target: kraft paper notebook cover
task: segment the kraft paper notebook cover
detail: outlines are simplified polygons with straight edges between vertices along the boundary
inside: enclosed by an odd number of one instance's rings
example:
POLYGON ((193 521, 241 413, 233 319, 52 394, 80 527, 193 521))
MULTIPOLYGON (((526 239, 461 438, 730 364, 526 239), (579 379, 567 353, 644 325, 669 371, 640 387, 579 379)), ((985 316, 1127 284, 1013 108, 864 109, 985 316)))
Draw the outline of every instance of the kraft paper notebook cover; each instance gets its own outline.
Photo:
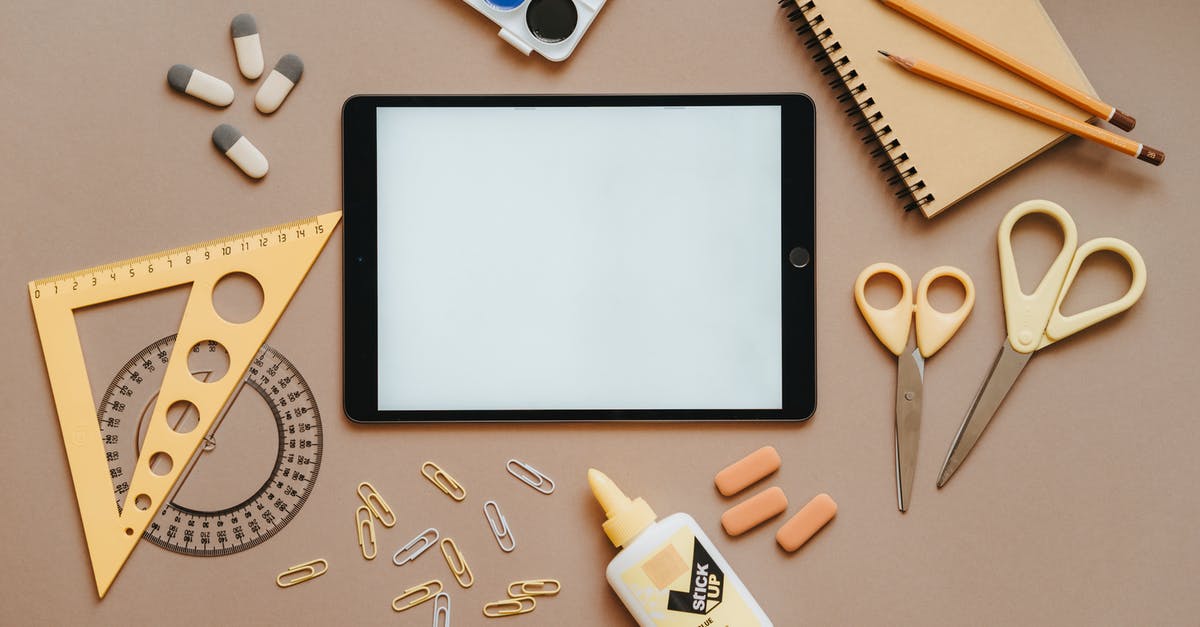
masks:
MULTIPOLYGON (((918 208, 930 218, 1068 136, 1062 132, 903 71, 878 54, 878 50, 926 60, 1085 122, 1091 116, 874 0, 817 0, 783 4, 835 87, 845 92, 840 96, 868 143, 876 145, 874 153, 906 209, 918 208)), ((922 5, 1068 84, 1095 95, 1094 90, 1038 0, 921 0, 922 5)))

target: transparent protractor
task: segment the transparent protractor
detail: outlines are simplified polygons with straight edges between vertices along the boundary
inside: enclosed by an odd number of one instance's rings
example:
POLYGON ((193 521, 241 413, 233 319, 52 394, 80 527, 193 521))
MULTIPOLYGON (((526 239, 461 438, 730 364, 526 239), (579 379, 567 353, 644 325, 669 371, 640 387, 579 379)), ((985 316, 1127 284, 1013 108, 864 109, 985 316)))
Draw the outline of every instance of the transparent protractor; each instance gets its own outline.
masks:
MULTIPOLYGON (((227 555, 255 546, 278 532, 299 512, 316 482, 321 460, 321 418, 311 389, 292 363, 268 345, 261 347, 241 383, 206 437, 200 452, 190 461, 166 505, 157 513, 143 537, 169 550, 192 555, 227 555)), ((170 336, 153 343, 132 357, 113 378, 97 410, 117 506, 123 508, 134 464, 149 427, 149 421, 176 337, 170 336)), ((229 358, 219 344, 201 343, 189 351, 189 369, 199 380, 212 380, 223 375, 229 358)), ((186 431, 196 426, 195 408, 178 404, 167 411, 167 422, 173 429, 186 431)))

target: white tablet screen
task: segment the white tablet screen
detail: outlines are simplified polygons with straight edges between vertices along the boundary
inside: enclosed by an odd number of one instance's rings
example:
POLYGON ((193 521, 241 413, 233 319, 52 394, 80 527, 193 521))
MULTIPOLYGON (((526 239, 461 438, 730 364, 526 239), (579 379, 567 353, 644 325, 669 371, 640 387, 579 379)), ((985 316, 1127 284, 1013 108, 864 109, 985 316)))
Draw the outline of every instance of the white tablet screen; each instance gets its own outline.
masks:
POLYGON ((377 113, 378 215, 378 405, 381 410, 694 409, 773 409, 782 407, 781 284, 781 111, 779 106, 701 106, 695 107, 379 108, 377 113))

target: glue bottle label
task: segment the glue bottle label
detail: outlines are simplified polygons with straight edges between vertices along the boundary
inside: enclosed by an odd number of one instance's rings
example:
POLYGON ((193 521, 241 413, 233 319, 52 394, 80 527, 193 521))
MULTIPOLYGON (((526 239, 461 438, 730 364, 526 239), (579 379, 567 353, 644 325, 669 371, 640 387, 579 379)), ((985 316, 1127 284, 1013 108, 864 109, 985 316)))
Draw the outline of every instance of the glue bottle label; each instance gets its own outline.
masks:
POLYGON ((744 588, 739 582, 735 585, 719 563, 713 559, 709 548, 685 526, 676 530, 661 548, 621 574, 621 580, 632 599, 658 627, 722 627, 728 625, 744 626, 761 624, 744 597, 744 588))

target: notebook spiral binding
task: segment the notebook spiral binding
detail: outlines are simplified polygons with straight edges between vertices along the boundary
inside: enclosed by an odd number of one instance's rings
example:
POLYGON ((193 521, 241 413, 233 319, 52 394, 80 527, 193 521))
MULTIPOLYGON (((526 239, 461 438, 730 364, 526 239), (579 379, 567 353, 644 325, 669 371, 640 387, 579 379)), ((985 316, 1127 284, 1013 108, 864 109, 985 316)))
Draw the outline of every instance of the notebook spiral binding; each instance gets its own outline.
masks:
POLYGON ((824 20, 813 0, 801 3, 797 0, 778 0, 781 9, 785 10, 787 19, 796 25, 796 33, 806 39, 804 47, 819 49, 811 58, 821 66, 821 75, 834 75, 828 84, 836 91, 838 103, 849 104, 843 111, 855 122, 854 130, 866 132, 861 138, 863 143, 873 147, 870 155, 879 161, 879 169, 890 175, 886 183, 896 189, 895 196, 903 201, 905 211, 911 211, 933 201, 933 194, 925 190, 926 186, 898 139, 894 137, 883 113, 877 109, 875 101, 870 97, 868 88, 853 68, 850 61, 830 28, 823 26, 824 20))

